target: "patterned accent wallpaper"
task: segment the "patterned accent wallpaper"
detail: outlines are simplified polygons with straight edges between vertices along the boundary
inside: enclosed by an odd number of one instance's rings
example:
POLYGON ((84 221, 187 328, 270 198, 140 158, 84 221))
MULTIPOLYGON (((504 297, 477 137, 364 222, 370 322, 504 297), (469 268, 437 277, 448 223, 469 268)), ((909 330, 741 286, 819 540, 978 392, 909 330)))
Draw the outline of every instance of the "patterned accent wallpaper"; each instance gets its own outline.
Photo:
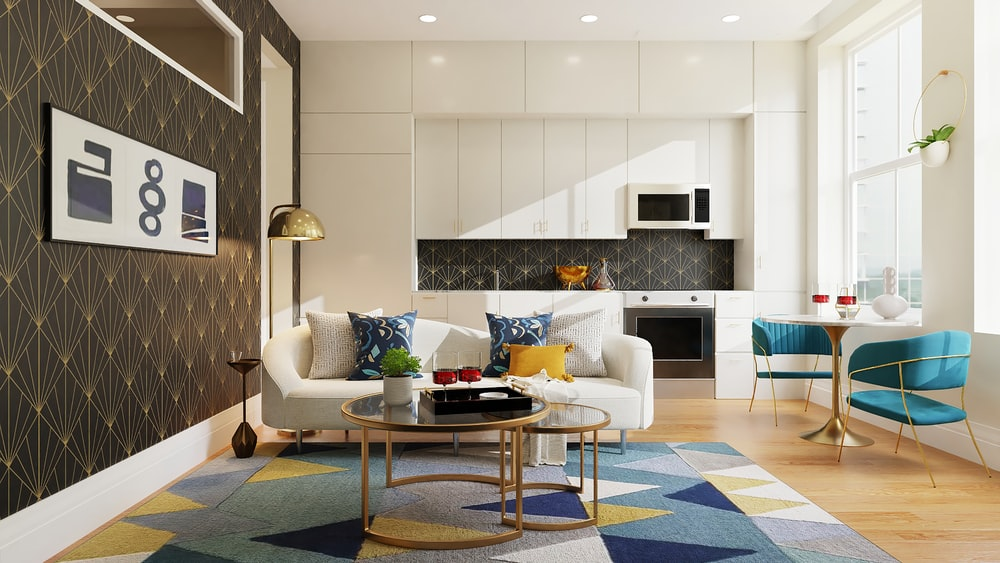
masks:
MULTIPOLYGON (((244 113, 237 112, 72 0, 7 0, 0 4, 0 163, 0 461, 1 519, 243 401, 241 378, 224 363, 227 349, 260 352, 260 229, 250 218, 260 216, 260 39, 263 35, 292 65, 296 96, 299 77, 299 41, 266 0, 214 0, 244 32, 244 113), (45 102, 218 172, 219 255, 212 257, 45 241, 47 218, 45 102)), ((294 99, 294 161, 298 163, 298 99, 294 99)), ((249 396, 259 392, 259 378, 247 377, 249 396)), ((296 165, 293 191, 298 194, 299 175, 296 165)))
MULTIPOLYGON (((618 290, 732 290, 734 285, 734 243, 730 240, 704 240, 702 231, 672 230, 629 230, 627 239, 597 240, 419 240, 417 246, 418 290, 553 290, 562 288, 552 271, 555 265, 589 265, 595 268, 602 257, 608 259, 612 278, 618 290), (498 271, 499 275, 499 289, 495 285, 498 271)), ((593 270, 586 284, 589 288, 595 277, 593 270)))

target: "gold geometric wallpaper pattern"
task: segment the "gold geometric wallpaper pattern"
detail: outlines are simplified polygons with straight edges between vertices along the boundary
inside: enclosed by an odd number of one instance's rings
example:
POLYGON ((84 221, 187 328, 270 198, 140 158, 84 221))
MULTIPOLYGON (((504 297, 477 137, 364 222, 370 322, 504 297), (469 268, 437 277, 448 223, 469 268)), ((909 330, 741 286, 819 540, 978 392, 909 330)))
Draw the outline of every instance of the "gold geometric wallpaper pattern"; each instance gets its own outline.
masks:
MULTIPOLYGON (((264 36, 292 66, 295 86, 299 79, 299 41, 266 0, 214 0, 244 33, 244 112, 240 114, 72 0, 3 0, 0 4, 0 490, 4 497, 1 519, 241 402, 242 386, 239 376, 225 364, 225 351, 235 349, 260 353, 260 233, 256 222, 246 218, 260 216, 260 36, 264 36), (218 172, 218 256, 210 257, 46 241, 46 102, 103 126, 218 172)), ((294 162, 299 161, 298 87, 294 88, 294 162)), ((248 377, 248 396, 259 392, 259 379, 248 377)), ((293 193, 298 197, 299 173, 293 170, 293 193)))
MULTIPOLYGON (((555 290, 561 287, 553 272, 555 265, 598 265, 600 258, 607 258, 612 279, 618 290, 731 290, 734 286, 734 240, 705 240, 701 231, 675 230, 629 230, 627 239, 589 240, 467 240, 419 240, 417 246, 418 290, 495 290, 497 282, 495 272, 499 273, 499 290, 555 290)), ((596 277, 596 272, 592 270, 587 287, 596 277)))

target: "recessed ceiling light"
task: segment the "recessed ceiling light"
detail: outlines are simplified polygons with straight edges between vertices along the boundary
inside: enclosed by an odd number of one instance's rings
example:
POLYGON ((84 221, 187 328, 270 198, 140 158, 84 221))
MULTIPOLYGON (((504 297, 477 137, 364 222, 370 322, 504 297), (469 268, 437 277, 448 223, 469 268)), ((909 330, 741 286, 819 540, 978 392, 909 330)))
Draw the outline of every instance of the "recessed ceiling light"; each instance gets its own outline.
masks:
POLYGON ((433 15, 429 14, 425 14, 418 17, 419 20, 424 23, 433 23, 437 21, 437 17, 433 15))
POLYGON ((593 23, 597 21, 598 20, 598 16, 591 14, 585 14, 580 17, 580 21, 584 23, 593 23))
POLYGON ((741 18, 739 15, 733 14, 732 14, 721 17, 721 21, 725 23, 734 23, 740 20, 741 18))
POLYGON ((135 22, 135 18, 124 14, 120 14, 120 15, 115 16, 117 20, 122 22, 125 23, 133 23, 135 22))

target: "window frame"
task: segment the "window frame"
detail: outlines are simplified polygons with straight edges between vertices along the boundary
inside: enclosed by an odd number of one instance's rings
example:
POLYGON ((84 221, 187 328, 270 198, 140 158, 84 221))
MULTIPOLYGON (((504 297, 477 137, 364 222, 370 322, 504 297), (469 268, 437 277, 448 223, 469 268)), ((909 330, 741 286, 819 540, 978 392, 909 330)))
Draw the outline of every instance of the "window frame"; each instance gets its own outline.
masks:
MULTIPOLYGON (((899 13, 844 46, 844 129, 845 133, 844 162, 844 193, 846 246, 844 272, 852 287, 857 287, 860 282, 858 237, 858 183, 867 179, 893 172, 893 197, 894 229, 892 247, 894 266, 898 273, 900 264, 900 191, 898 178, 901 170, 909 167, 921 165, 919 152, 905 153, 895 158, 858 169, 857 104, 856 57, 859 51, 900 28, 914 18, 923 16, 920 7, 916 6, 899 13)), ((897 92, 897 108, 900 120, 904 116, 900 88, 897 92)), ((920 310, 922 303, 912 303, 911 307, 920 310)), ((875 295, 866 300, 862 299, 861 303, 870 304, 875 295)), ((897 56, 900 60, 902 51, 897 51, 897 56)))

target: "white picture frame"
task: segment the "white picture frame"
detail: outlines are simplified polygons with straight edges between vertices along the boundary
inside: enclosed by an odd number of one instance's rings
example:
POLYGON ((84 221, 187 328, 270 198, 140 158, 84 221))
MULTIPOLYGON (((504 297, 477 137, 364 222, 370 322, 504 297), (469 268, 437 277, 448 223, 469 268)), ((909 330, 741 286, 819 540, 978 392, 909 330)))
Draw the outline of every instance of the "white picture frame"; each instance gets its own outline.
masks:
POLYGON ((49 104, 49 151, 50 241, 84 243, 213 256, 217 254, 218 233, 217 214, 217 172, 130 138, 55 107, 49 104))

